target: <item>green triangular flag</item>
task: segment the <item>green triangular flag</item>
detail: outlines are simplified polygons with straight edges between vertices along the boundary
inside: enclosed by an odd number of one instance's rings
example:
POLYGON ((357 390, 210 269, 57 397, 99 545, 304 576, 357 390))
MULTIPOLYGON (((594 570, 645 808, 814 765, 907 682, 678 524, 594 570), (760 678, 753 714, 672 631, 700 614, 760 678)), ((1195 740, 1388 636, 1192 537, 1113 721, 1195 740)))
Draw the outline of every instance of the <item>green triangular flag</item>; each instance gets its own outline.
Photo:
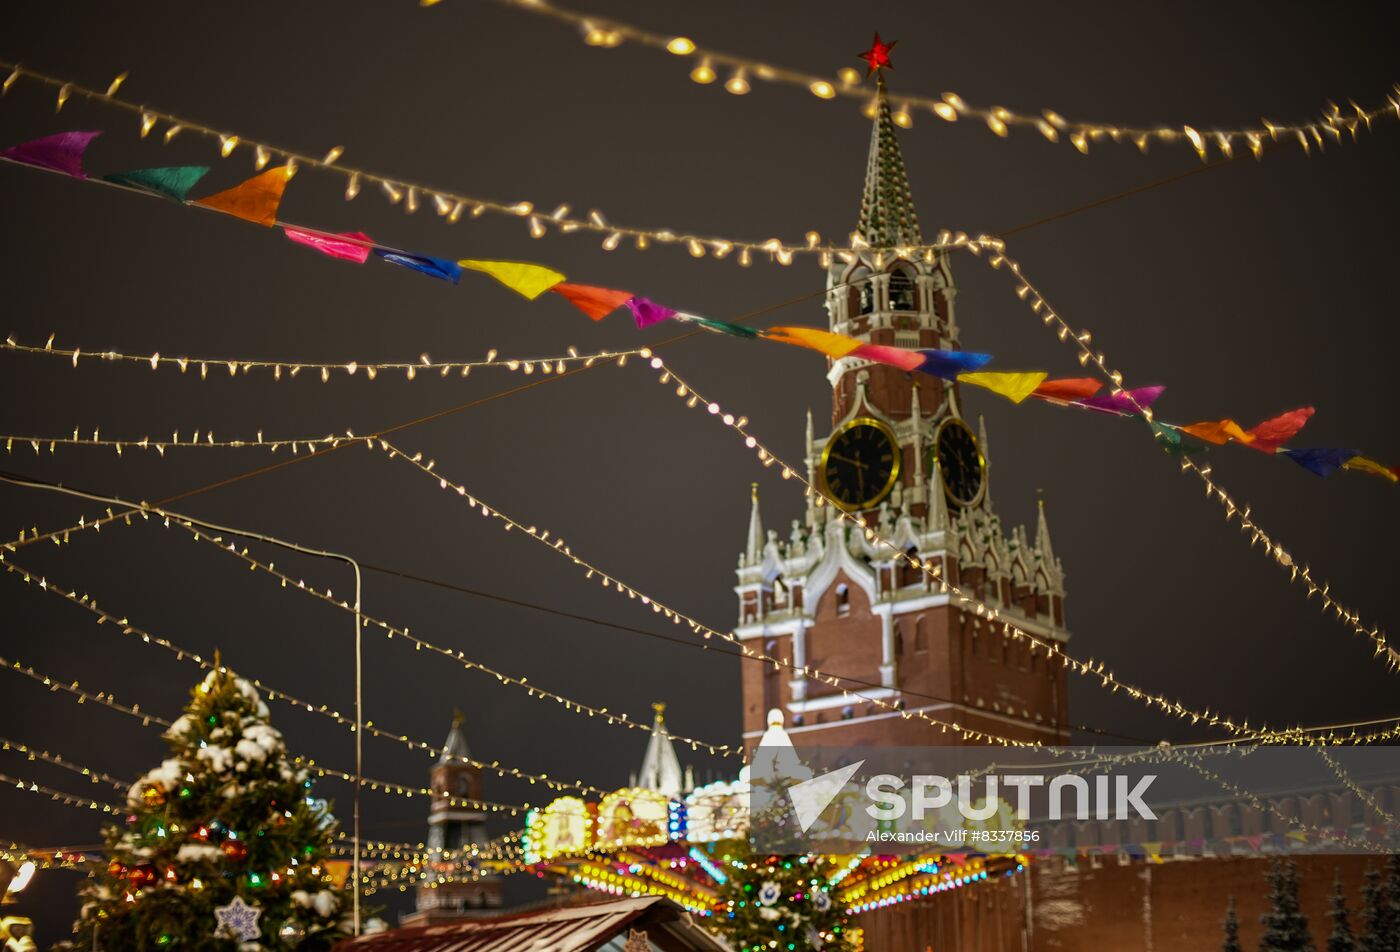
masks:
POLYGON ((1179 431, 1174 428, 1165 426, 1153 420, 1148 420, 1148 424, 1162 449, 1169 454, 1188 454, 1205 451, 1207 449, 1204 445, 1184 441, 1179 431))
POLYGON ((755 338, 759 336, 757 329, 748 326, 710 319, 692 315, 687 315, 687 320, 715 332, 742 338, 755 338))
POLYGON ((167 197, 183 203, 188 193, 210 169, 204 166, 176 166, 139 169, 105 175, 104 180, 167 197))

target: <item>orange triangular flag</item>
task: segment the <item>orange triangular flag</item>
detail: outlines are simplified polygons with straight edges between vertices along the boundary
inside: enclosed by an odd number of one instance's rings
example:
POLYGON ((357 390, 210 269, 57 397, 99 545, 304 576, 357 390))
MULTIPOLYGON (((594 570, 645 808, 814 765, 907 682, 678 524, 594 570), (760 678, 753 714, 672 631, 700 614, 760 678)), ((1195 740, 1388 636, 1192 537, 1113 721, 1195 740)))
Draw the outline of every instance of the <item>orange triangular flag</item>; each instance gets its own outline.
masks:
POLYGON ((635 295, 631 292, 578 284, 560 283, 549 289, 564 297, 594 321, 598 321, 623 305, 635 295))
POLYGON ((1217 421, 1205 421, 1181 427, 1181 431, 1209 443, 1223 445, 1232 439, 1245 444, 1253 443, 1255 437, 1243 430, 1236 421, 1227 418, 1217 421))
POLYGON ((196 200, 194 204, 204 206, 258 224, 271 227, 276 223, 276 215, 286 184, 295 172, 291 164, 267 170, 230 189, 196 200))

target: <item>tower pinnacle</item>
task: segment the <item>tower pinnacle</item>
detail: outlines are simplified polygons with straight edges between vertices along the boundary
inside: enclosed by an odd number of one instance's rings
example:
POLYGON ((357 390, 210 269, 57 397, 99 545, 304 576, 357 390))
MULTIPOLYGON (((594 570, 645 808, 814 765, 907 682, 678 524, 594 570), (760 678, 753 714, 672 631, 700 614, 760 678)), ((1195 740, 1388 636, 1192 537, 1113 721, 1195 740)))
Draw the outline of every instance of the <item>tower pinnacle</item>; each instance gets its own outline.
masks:
POLYGON ((763 552, 765 544, 765 537, 759 509, 758 482, 751 483, 752 506, 744 556, 746 564, 753 565, 758 563, 763 557, 763 552))
MULTIPOLYGON (((873 68, 876 75, 876 112, 873 125, 860 215, 856 230, 858 237, 873 247, 883 249, 920 245, 922 241, 912 197, 888 102, 882 68, 873 68)), ((881 65, 889 66, 886 48, 885 62, 881 65)))

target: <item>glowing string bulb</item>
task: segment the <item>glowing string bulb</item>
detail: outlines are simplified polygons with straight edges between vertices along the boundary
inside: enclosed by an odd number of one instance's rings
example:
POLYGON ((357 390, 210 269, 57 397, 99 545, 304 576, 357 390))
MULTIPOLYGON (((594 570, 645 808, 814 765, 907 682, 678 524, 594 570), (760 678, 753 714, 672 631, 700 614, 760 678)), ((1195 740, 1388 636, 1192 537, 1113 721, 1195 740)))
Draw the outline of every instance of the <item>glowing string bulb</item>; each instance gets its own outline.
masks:
POLYGON ((854 86, 860 82, 860 74, 854 68, 846 67, 838 71, 838 79, 844 87, 854 86))
POLYGON ((153 128, 157 122, 157 118, 154 114, 142 111, 141 116, 141 121, 140 134, 141 138, 145 138, 153 128))
POLYGON ((178 124, 172 124, 166 131, 163 138, 164 144, 169 144, 179 133, 183 127, 178 124))
POLYGON ((128 72, 123 71, 114 78, 107 89, 106 94, 109 98, 117 93, 128 76, 128 72))
POLYGON ((219 135, 221 156, 226 158, 234 151, 240 141, 238 135, 219 135))
POLYGON ((815 81, 809 87, 810 91, 819 98, 824 99, 832 99, 835 95, 835 91, 833 87, 829 82, 823 81, 815 81))
POLYGON ((343 154, 344 150, 342 146, 337 145, 331 148, 322 159, 322 164, 329 165, 334 164, 343 154))
POLYGON ((895 124, 902 128, 910 128, 913 124, 913 120, 911 115, 905 107, 901 107, 898 111, 893 114, 892 119, 895 124))
POLYGON ((667 44, 666 48, 670 53, 681 56, 690 54, 694 52, 696 47, 693 41, 681 35, 670 40, 667 44))
POLYGON ((7 94, 11 87, 16 81, 21 73, 21 69, 16 66, 3 83, 3 87, 0 87, 0 95, 7 94))
POLYGON ((950 105, 944 102, 935 103, 932 108, 935 114, 946 121, 953 122, 957 120, 958 114, 956 110, 950 105))
POLYGON ((60 88, 57 97, 56 112, 60 111, 71 96, 72 88, 71 84, 64 83, 60 88))
POLYGON ((716 78, 716 74, 708 59, 704 59, 690 74, 690 78, 695 82, 699 84, 710 84, 714 82, 716 78))
POLYGON ((264 168, 270 160, 270 154, 266 147, 259 145, 254 149, 254 163, 255 169, 260 170, 264 168))

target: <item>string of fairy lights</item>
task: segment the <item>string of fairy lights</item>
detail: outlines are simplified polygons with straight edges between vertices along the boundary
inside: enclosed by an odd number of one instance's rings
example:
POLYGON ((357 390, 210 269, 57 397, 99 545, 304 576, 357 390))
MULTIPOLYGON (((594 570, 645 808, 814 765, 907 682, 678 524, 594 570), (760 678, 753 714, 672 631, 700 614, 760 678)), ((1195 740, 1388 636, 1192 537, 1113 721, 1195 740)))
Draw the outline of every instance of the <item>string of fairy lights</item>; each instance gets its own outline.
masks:
MULTIPOLYGON (((413 634, 405 627, 400 627, 359 610, 343 599, 337 599, 331 589, 323 592, 301 580, 279 571, 273 563, 267 563, 253 557, 246 546, 240 547, 199 527, 180 514, 154 507, 144 506, 111 497, 103 497, 99 500, 138 508, 146 521, 153 514, 168 528, 172 523, 190 533, 196 541, 207 541, 219 548, 242 559, 247 565, 278 580, 283 588, 293 588, 344 611, 355 613, 364 629, 379 629, 389 641, 398 638, 413 644, 416 651, 426 650, 454 661, 465 669, 490 675, 501 684, 523 690, 531 697, 554 702, 569 712, 603 720, 608 725, 657 734, 655 726, 634 720, 624 712, 620 714, 567 697, 529 682, 528 678, 510 675, 466 656, 465 652, 444 647, 413 634)), ((745 755, 741 747, 710 743, 666 730, 666 738, 687 745, 693 751, 704 751, 712 755, 724 757, 745 755)), ((24 572, 0 554, 0 561, 12 572, 24 572)), ((63 491, 86 498, 97 498, 74 490, 63 491)))
MULTIPOLYGON (((580 218, 566 203, 544 213, 531 201, 504 202, 476 197, 351 167, 340 161, 345 151, 338 145, 319 157, 286 149, 237 133, 220 131, 206 125, 121 98, 116 95, 127 76, 121 75, 103 91, 0 59, 0 70, 11 70, 2 87, 5 94, 22 78, 56 89, 58 110, 75 96, 119 109, 138 116, 142 138, 163 125, 162 141, 167 145, 183 132, 215 142, 220 156, 228 159, 237 149, 252 150, 254 169, 262 169, 275 159, 293 172, 304 166, 344 177, 346 202, 355 199, 365 186, 374 186, 390 204, 401 205, 409 215, 430 204, 441 219, 453 225, 465 215, 474 218, 489 213, 524 220, 532 237, 542 238, 552 230, 562 234, 583 233, 603 236, 600 245, 605 251, 617 250, 625 239, 639 252, 655 246, 682 246, 692 257, 732 258, 741 266, 747 267, 757 258, 789 266, 797 255, 816 255, 825 266, 838 256, 852 261, 858 248, 824 241, 816 230, 808 230, 802 242, 786 242, 776 237, 758 241, 615 224, 596 208, 580 218)), ((933 251, 935 246, 920 246, 914 252, 933 251)))
MULTIPOLYGON (((125 634, 175 654, 178 660, 187 661, 207 671, 219 670, 217 666, 196 652, 179 647, 168 640, 131 624, 128 618, 115 616, 98 607, 92 597, 62 587, 5 559, 4 568, 24 581, 87 610, 96 616, 98 624, 112 624, 125 634)), ((400 743, 409 749, 422 751, 431 757, 445 758, 481 769, 560 791, 578 791, 603 795, 606 791, 583 783, 559 781, 544 774, 535 774, 505 765, 497 761, 489 763, 453 753, 433 745, 382 729, 367 721, 362 726, 366 733, 400 743)), ((77 696, 80 702, 93 701, 168 727, 169 721, 121 704, 109 693, 99 692, 94 695, 80 690, 76 681, 66 685, 35 672, 33 668, 0 658, 0 664, 40 682, 54 690, 62 690, 77 696)), ((270 686, 255 677, 246 679, 271 699, 329 718, 352 732, 356 722, 328 705, 317 705, 270 686)))
POLYGON ((85 777, 93 784, 103 784, 120 791, 128 790, 131 784, 103 772, 80 765, 48 750, 41 750, 9 738, 0 737, 0 751, 12 751, 25 755, 29 761, 42 761, 85 777))
MULTIPOLYGON (((1295 142, 1308 154, 1370 130, 1376 120, 1400 115, 1400 87, 1387 91, 1384 104, 1367 109, 1348 98, 1345 109, 1333 103, 1312 119, 1278 124, 1264 118, 1249 126, 1209 127, 1202 124, 1145 127, 1124 123, 1067 119, 1051 108, 1035 114, 1019 112, 998 105, 976 106, 954 92, 943 92, 938 97, 890 93, 887 97, 894 108, 893 121, 904 129, 912 126, 917 115, 930 114, 950 124, 964 119, 980 122, 997 137, 1005 138, 1017 127, 1033 130, 1053 144, 1063 140, 1085 155, 1095 143, 1129 144, 1146 154, 1152 144, 1189 146, 1205 161, 1213 150, 1227 159, 1245 148, 1258 159, 1270 144, 1295 142)), ((685 35, 656 33, 629 23, 570 10, 542 0, 496 0, 503 5, 566 24, 578 31, 585 44, 609 50, 626 42, 665 53, 687 63, 695 62, 689 78, 699 85, 711 85, 719 79, 719 69, 729 73, 722 87, 734 96, 750 93, 753 80, 805 89, 818 99, 828 101, 841 97, 861 100, 866 116, 874 115, 875 101, 856 69, 845 67, 829 77, 702 47, 685 35)), ((442 0, 420 0, 421 6, 435 6, 442 0)), ((894 44, 882 45, 877 33, 875 43, 888 51, 894 44)))
MULTIPOLYGON (((1223 508, 1227 524, 1237 521, 1241 532, 1249 536, 1251 548, 1262 544, 1264 553, 1287 573, 1291 583, 1305 587, 1309 598, 1318 597, 1324 615, 1331 614, 1353 633, 1370 641, 1377 657, 1383 656, 1388 670, 1400 673, 1400 652, 1390 645, 1385 633, 1377 626, 1363 624, 1360 614, 1330 596, 1330 582, 1315 580, 1308 564, 1300 564, 1290 552, 1251 518, 1252 507, 1237 501, 1212 475, 1212 466, 1196 463, 1188 454, 1181 457, 1181 471, 1193 473, 1202 481, 1207 495, 1223 508)), ((1112 385, 1112 392, 1128 401, 1158 435, 1151 408, 1140 405, 1132 391, 1123 388, 1124 373, 1111 367, 1104 352, 1091 347, 1093 336, 1088 329, 1075 330, 1048 302, 1040 291, 1024 274, 1020 263, 1006 255, 1004 241, 984 237, 973 243, 993 252, 987 259, 988 266, 998 270, 1004 265, 1016 282, 1016 293, 1059 341, 1077 349, 1079 365, 1094 368, 1112 385)))
MULTIPOLYGON (((295 379, 305 371, 326 383, 341 373, 351 378, 362 372, 365 379, 374 380, 382 373, 401 372, 408 381, 435 373, 440 377, 467 376, 475 368, 490 368, 532 374, 565 373, 570 365, 590 366, 599 361, 637 353, 639 349, 619 351, 604 350, 583 355, 575 346, 568 346, 564 354, 517 357, 501 357, 497 348, 490 348, 482 359, 465 361, 437 361, 424 352, 416 361, 370 362, 362 361, 323 362, 282 359, 214 358, 164 355, 158 351, 148 354, 135 354, 112 350, 90 350, 77 347, 66 348, 55 345, 56 335, 51 335, 43 346, 21 344, 10 334, 0 349, 21 353, 50 356, 65 360, 77 369, 81 360, 147 365, 153 370, 176 367, 183 375, 192 370, 202 379, 208 379, 210 373, 226 370, 228 376, 235 378, 253 371, 271 371, 274 380, 295 379)), ((174 444, 187 445, 173 439, 174 444)))

